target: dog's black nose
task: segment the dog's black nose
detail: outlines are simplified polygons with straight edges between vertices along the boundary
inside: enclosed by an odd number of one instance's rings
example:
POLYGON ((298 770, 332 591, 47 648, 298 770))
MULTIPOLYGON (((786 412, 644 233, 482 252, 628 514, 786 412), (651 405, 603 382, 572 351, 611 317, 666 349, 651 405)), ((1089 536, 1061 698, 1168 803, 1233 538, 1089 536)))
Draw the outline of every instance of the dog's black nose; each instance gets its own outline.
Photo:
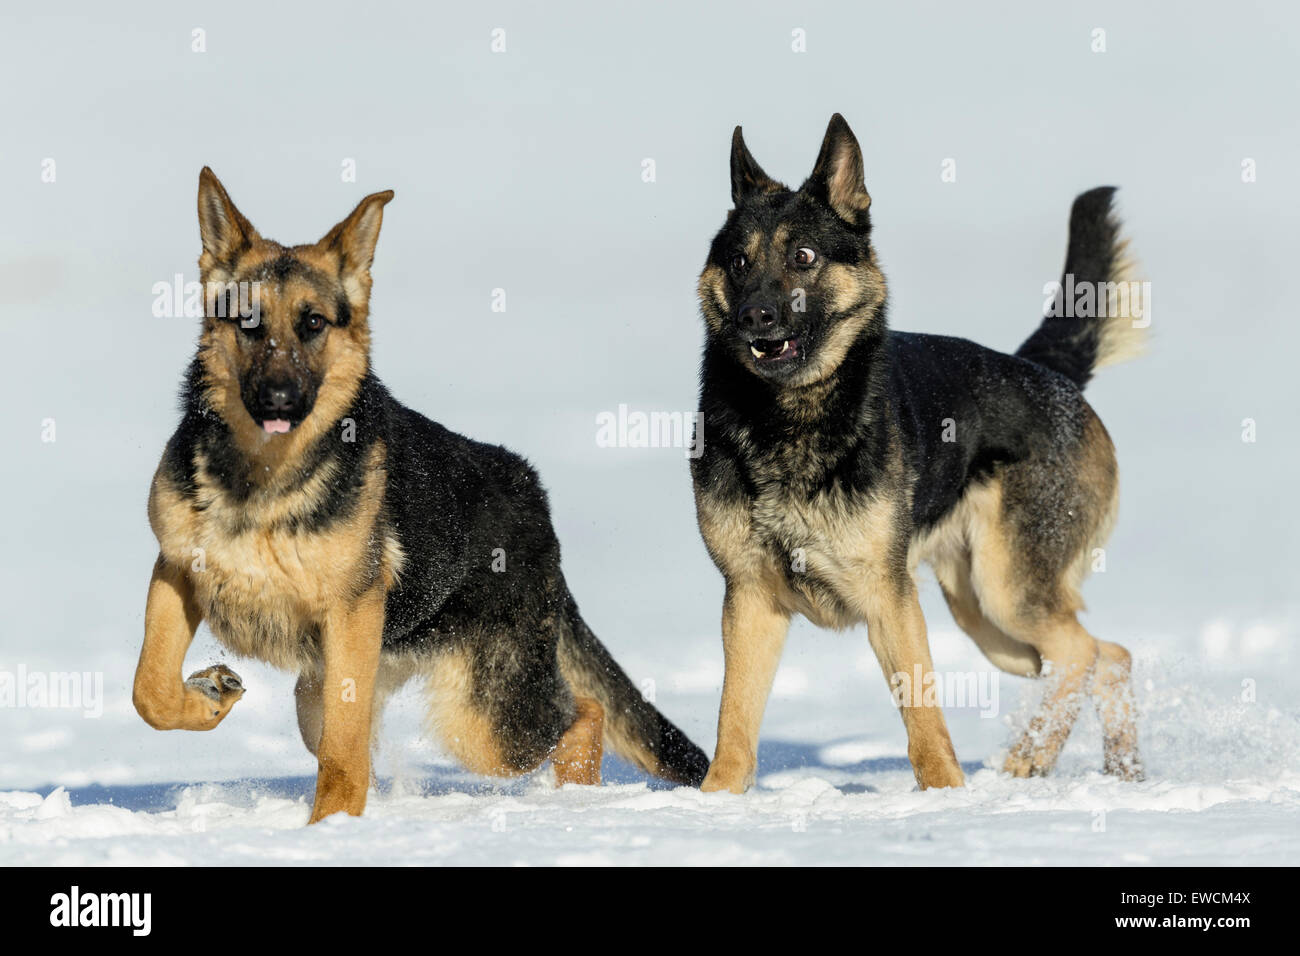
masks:
POLYGON ((766 306, 749 304, 741 307, 737 316, 737 323, 742 331, 753 332, 759 332, 774 325, 777 319, 777 311, 766 306))
POLYGON ((263 383, 259 391, 259 401, 264 411, 271 412, 286 411, 294 408, 298 403, 301 393, 297 386, 291 382, 283 383, 263 383))

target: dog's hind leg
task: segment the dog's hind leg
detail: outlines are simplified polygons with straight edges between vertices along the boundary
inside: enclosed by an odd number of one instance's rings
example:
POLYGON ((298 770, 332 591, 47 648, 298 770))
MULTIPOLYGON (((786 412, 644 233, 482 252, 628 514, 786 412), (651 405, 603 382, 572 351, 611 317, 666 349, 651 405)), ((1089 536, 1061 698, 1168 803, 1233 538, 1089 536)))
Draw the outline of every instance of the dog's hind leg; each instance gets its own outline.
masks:
POLYGON ((440 650, 430 661, 427 687, 428 721, 432 734, 465 768, 474 773, 493 776, 514 776, 521 772, 510 767, 483 696, 477 690, 472 653, 464 648, 440 650))
POLYGON ((554 762, 558 783, 599 783, 604 712, 594 699, 574 696, 560 674, 554 643, 532 636, 527 640, 512 632, 479 636, 462 646, 440 649, 428 664, 429 721, 434 735, 470 772, 499 777, 514 777, 536 770, 549 756, 554 762))
POLYGON ((1023 677, 1036 677, 1040 675, 1042 664, 1041 657, 1033 646, 1010 636, 992 622, 983 612, 971 582, 969 552, 931 561, 942 592, 954 619, 958 625, 977 645, 989 661, 1004 672, 1023 677))
POLYGON ((1077 718, 1083 697, 1088 693, 1098 654, 1097 643, 1071 614, 1039 625, 1027 626, 1018 632, 1038 651, 1043 661, 1043 675, 1049 684, 1039 710, 1009 754, 1005 766, 1007 772, 1020 777, 1047 774, 1055 764, 1077 718))
MULTIPOLYGON (((1036 541, 1021 532, 1005 513, 1005 502, 1009 496, 1002 484, 994 483, 985 504, 975 516, 971 545, 970 585, 983 618, 993 626, 990 630, 976 627, 977 641, 996 631, 1031 648, 1041 662, 1039 673, 1049 684, 1038 712, 1011 751, 1004 769, 1016 776, 1043 775, 1053 767, 1077 717, 1082 696, 1088 693, 1098 654, 1097 641, 1077 622, 1077 593, 1062 585, 1061 562, 1045 562, 1036 541)), ((959 586, 954 589, 954 614, 964 626, 975 623, 959 586)))
POLYGON ((1077 620, 1083 605, 1077 587, 1088 569, 1094 548, 1103 542, 1114 517, 1117 484, 1112 446, 1100 422, 1091 416, 1073 445, 1062 444, 1049 459, 1027 461, 1007 470, 999 481, 990 482, 988 501, 970 519, 971 586, 983 615, 1004 634, 1031 647, 1041 657, 1043 677, 1051 681, 1040 710, 1008 757, 1006 771, 1019 776, 1044 774, 1054 765, 1077 716, 1084 695, 1093 694, 1103 727, 1106 771, 1129 777, 1140 775, 1127 652, 1117 645, 1096 640, 1077 620))
POLYGON ((1051 769, 1076 718, 1084 695, 1090 693, 1103 730, 1104 772, 1130 780, 1141 780, 1142 768, 1137 749, 1136 716, 1130 681, 1130 654, 1120 645, 1095 639, 1070 613, 1042 631, 1042 637, 1030 638, 1048 666, 1044 675, 1052 682, 1039 715, 1035 717, 1008 758, 1005 769, 1016 776, 1040 775, 1051 769))
MULTIPOLYGON (((1141 777, 1136 757, 1136 732, 1129 679, 1129 654, 1123 647, 1109 642, 1095 641, 1097 648, 1091 691, 1105 737, 1105 771, 1132 779, 1141 777)), ((971 583, 969 565, 953 560, 933 563, 942 591, 956 622, 977 644, 991 663, 1004 671, 1019 676, 1032 677, 1041 676, 1043 657, 1033 644, 1011 637, 989 619, 982 610, 971 583)), ((1023 776, 1035 772, 1033 759, 1025 756, 1033 750, 1030 741, 1022 739, 1016 750, 1016 763, 1006 769, 1023 776)), ((1044 728, 1038 727, 1033 732, 1040 735, 1044 728)))
POLYGON ((1126 649, 1115 643, 1098 641, 1099 654, 1092 687, 1095 707, 1103 729, 1104 741, 1104 772, 1129 780, 1142 780, 1143 770, 1137 746, 1136 709, 1131 682, 1131 656, 1126 649))
POLYGON ((552 761, 558 785, 571 783, 597 785, 601 782, 602 741, 603 735, 604 711, 599 702, 589 697, 576 697, 575 702, 577 715, 573 723, 560 739, 552 756, 552 761))

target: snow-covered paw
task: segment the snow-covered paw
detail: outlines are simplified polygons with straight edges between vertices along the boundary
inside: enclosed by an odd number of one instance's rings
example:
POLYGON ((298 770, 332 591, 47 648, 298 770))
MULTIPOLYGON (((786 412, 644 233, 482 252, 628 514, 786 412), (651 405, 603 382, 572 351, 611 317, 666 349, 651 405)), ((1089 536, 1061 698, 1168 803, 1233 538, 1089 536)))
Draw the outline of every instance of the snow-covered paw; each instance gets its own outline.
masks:
POLYGON ((189 699, 186 703, 187 729, 210 729, 218 724, 246 691, 239 676, 224 664, 216 664, 196 672, 185 681, 189 699))
POLYGON ((236 700, 244 694, 244 687, 238 675, 225 665, 217 664, 192 674, 186 681, 187 686, 197 689, 215 702, 222 702, 227 694, 234 694, 236 700))
POLYGON ((1104 758, 1104 772, 1109 775, 1115 776, 1123 780, 1133 782, 1142 782, 1145 778, 1143 765, 1135 750, 1116 749, 1108 740, 1104 758))

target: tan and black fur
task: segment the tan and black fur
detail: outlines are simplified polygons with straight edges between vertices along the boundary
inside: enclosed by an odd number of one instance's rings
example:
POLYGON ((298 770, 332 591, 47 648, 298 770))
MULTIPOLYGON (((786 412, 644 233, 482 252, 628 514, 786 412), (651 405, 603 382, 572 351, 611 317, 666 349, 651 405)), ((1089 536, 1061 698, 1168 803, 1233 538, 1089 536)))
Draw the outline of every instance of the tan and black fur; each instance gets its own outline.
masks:
MULTIPOLYGON (((692 466, 699 527, 726 584, 722 624, 726 667, 715 756, 702 789, 741 792, 755 781, 759 726, 793 613, 832 629, 863 623, 886 678, 933 671, 914 575, 920 562, 932 565, 956 621, 999 669, 1052 680, 1041 710, 1010 754, 1005 769, 1022 777, 1052 768, 1084 697, 1093 697, 1105 731, 1105 769, 1129 778, 1140 774, 1127 651, 1090 635, 1078 621, 1080 582, 1114 522, 1118 491, 1116 459, 1107 432, 1080 392, 1095 368, 1134 353, 1143 334, 1130 317, 1048 318, 1014 357, 960 339, 889 331, 886 322, 886 284, 871 243, 870 201, 858 142, 838 113, 830 123, 812 175, 797 191, 770 179, 752 158, 737 127, 731 155, 733 207, 712 245, 698 288, 707 333, 701 372, 701 411, 709 439, 692 466)), ((1128 277, 1108 187, 1080 195, 1074 207, 1066 269, 1079 282, 1115 282, 1128 277)), ((916 779, 924 789, 964 783, 940 707, 905 701, 901 711, 916 779)))
POLYGON ((705 755, 643 698, 584 623, 563 579, 546 497, 533 468, 508 450, 458 436, 397 402, 372 373, 369 360, 370 268, 389 192, 372 194, 317 243, 287 247, 261 237, 206 167, 199 183, 200 273, 209 296, 198 349, 182 390, 182 421, 168 444, 149 493, 149 518, 160 548, 148 594, 144 642, 135 679, 134 702, 143 719, 158 729, 208 730, 216 727, 245 692, 241 680, 223 664, 181 679, 184 656, 202 619, 229 650, 298 672, 296 692, 300 735, 320 764, 311 822, 336 812, 362 813, 370 781, 370 737, 386 696, 413 678, 429 691, 430 723, 442 742, 472 771, 506 776, 529 772, 550 758, 560 783, 598 783, 603 743, 651 774, 697 786, 707 766, 705 755))

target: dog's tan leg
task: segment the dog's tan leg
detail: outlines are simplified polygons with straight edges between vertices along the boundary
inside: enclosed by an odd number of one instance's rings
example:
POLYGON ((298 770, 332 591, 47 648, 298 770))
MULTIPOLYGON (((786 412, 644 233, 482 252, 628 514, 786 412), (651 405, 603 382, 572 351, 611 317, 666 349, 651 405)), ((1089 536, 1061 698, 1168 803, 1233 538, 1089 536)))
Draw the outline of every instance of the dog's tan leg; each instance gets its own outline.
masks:
POLYGON ((146 722, 156 729, 210 730, 216 727, 244 693, 242 681, 225 665, 215 665, 195 673, 184 682, 181 678, 184 659, 202 617, 186 572, 169 565, 160 554, 155 564, 149 589, 145 615, 145 635, 134 679, 133 702, 137 711, 146 722))
POLYGON ((295 702, 297 719, 301 737, 305 746, 314 757, 318 754, 323 720, 323 707, 322 678, 319 672, 304 668, 300 673, 295 685, 295 702))
POLYGON ((961 555, 931 561, 944 596, 955 621, 975 642, 991 663, 1007 673, 1028 677, 1037 677, 1041 669, 1041 660, 1037 652, 1031 645, 1011 637, 994 624, 985 614, 974 591, 970 575, 969 558, 961 555))
POLYGON ((337 812, 360 815, 365 807, 370 780, 370 741, 376 681, 382 641, 385 592, 376 586, 350 606, 332 611, 322 629, 324 671, 322 679, 322 726, 318 748, 318 771, 315 800, 309 824, 337 812))
POLYGON ((964 775, 956 758, 941 706, 937 703, 927 704, 924 696, 925 682, 933 672, 925 623, 914 584, 909 577, 905 582, 880 584, 865 603, 869 639, 892 691, 901 686, 910 691, 902 696, 900 710, 908 738, 908 753, 917 782, 922 789, 964 786, 964 775), (919 672, 923 684, 917 686, 916 677, 919 672))
POLYGON ((576 697, 577 718, 561 738, 552 756, 557 782, 561 786, 569 783, 597 785, 601 782, 601 769, 604 710, 598 701, 589 697, 576 697))
POLYGON ((1053 767, 1078 715, 1082 697, 1087 693, 1098 657, 1098 644, 1071 613, 1045 629, 1041 635, 1024 634, 1042 657, 1045 666, 1044 675, 1049 684, 1039 711, 1009 755, 1004 768, 1010 774, 1020 777, 1044 775, 1053 767))
POLYGON ((788 631, 791 614, 778 605, 773 596, 757 583, 739 586, 728 583, 723 612, 724 678, 715 755, 701 788, 705 792, 725 790, 740 794, 755 783, 759 729, 788 631))
POLYGON ((1103 728, 1104 742, 1104 772, 1129 780, 1142 780, 1143 770, 1137 746, 1136 711, 1131 682, 1131 658, 1129 652, 1120 645, 1098 640, 1098 655, 1092 686, 1095 707, 1103 728))

